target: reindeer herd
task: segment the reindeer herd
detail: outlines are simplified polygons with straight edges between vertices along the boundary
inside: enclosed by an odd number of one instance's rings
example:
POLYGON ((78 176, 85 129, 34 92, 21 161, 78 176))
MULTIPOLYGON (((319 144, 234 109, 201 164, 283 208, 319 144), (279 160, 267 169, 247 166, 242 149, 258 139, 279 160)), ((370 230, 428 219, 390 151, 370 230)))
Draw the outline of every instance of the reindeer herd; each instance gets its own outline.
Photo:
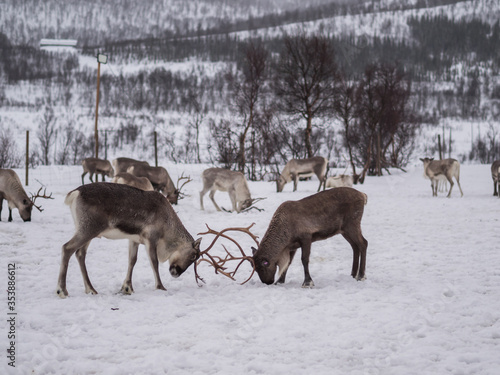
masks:
MULTIPOLYGON (((213 266, 216 272, 233 278, 243 261, 249 261, 263 283, 273 284, 277 274, 276 284, 284 283, 287 271, 298 248, 301 248, 301 259, 304 271, 303 287, 309 288, 314 286, 309 270, 309 261, 312 243, 341 234, 351 246, 353 251, 352 277, 361 281, 365 276, 366 254, 368 242, 362 235, 361 222, 367 195, 352 188, 354 177, 345 175, 326 177, 328 160, 320 156, 307 159, 292 159, 285 166, 277 180, 277 192, 282 192, 286 184, 293 181, 295 192, 300 179, 316 175, 319 181, 318 192, 301 200, 284 202, 276 210, 260 243, 248 228, 226 228, 220 232, 208 230, 217 236, 207 250, 200 250, 201 237, 195 240, 186 229, 172 207, 182 197, 181 188, 192 179, 182 175, 175 186, 165 167, 151 167, 147 162, 126 158, 117 158, 112 162, 90 157, 83 161, 82 185, 67 194, 64 203, 69 206, 75 226, 75 235, 63 245, 57 293, 62 298, 67 297, 66 278, 70 257, 75 254, 82 274, 86 293, 97 294, 89 279, 85 262, 87 249, 92 239, 103 237, 111 239, 129 239, 129 267, 120 292, 127 294, 133 293, 132 275, 140 243, 145 245, 153 272, 157 289, 165 289, 159 274, 159 262, 169 261, 170 275, 179 277, 190 265, 194 264, 196 279, 202 280, 197 273, 197 265, 205 261, 213 266), (234 242, 240 250, 242 256, 236 257, 227 250, 224 258, 208 253, 220 237, 234 242), (239 244, 225 233, 230 230, 241 231, 250 235, 258 245, 248 257, 239 244), (231 272, 227 270, 227 262, 239 259, 239 265, 231 272), (92 183, 84 185, 84 177, 88 174, 92 183), (112 177, 112 183, 104 183, 104 176, 112 177), (100 173, 103 182, 96 182, 100 173)), ((207 191, 217 211, 222 211, 213 197, 216 191, 228 192, 233 210, 238 213, 250 209, 259 198, 252 198, 246 179, 242 173, 221 168, 208 168, 201 175, 203 187, 200 193, 200 208, 204 209, 203 198, 207 191)), ((30 221, 32 208, 42 209, 34 203, 37 197, 52 199, 45 191, 29 197, 24 190, 18 176, 13 170, 0 169, 0 215, 4 198, 8 202, 9 212, 8 220, 12 222, 12 209, 17 208, 23 221, 30 221)), ((462 197, 463 193, 460 184, 460 164, 456 159, 437 160, 423 158, 424 177, 431 179, 432 196, 437 196, 439 183, 450 183, 449 198, 456 181, 462 197)), ((500 195, 500 160, 494 162, 491 167, 495 197, 500 195)))

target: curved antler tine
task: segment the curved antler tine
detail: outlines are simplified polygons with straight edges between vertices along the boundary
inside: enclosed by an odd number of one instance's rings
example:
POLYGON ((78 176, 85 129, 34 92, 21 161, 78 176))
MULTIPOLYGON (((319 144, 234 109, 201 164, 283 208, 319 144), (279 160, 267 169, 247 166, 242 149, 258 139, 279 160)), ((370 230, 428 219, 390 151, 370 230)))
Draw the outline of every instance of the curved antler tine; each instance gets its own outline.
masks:
POLYGON ((247 256, 238 242, 234 239, 225 233, 229 231, 239 231, 247 233, 259 246, 258 237, 249 231, 256 224, 253 223, 247 227, 234 227, 226 228, 220 231, 216 231, 212 229, 206 223, 207 231, 199 234, 200 235, 211 234, 215 235, 215 237, 208 247, 200 253, 200 259, 195 264, 195 270, 196 280, 204 281, 197 273, 197 266, 203 261, 208 263, 215 268, 215 274, 219 273, 234 280, 234 277, 241 266, 245 261, 249 261, 252 266, 252 272, 249 277, 240 285, 242 285, 249 281, 255 272, 255 265, 251 256, 247 256), (226 254, 224 258, 217 256, 213 256, 209 254, 209 250, 214 246, 217 241, 221 237, 229 240, 236 245, 242 256, 234 256, 223 244, 222 246, 226 254), (240 261, 233 271, 226 271, 226 264, 231 260, 235 260, 240 261), (207 259, 202 257, 205 255, 209 258, 207 259))

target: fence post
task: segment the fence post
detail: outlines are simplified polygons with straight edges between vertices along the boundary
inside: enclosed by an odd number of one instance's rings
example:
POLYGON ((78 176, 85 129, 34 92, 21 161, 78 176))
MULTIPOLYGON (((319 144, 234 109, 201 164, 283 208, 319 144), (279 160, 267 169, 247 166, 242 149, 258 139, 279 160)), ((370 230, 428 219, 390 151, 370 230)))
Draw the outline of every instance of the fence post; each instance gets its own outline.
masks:
POLYGON ((441 137, 439 133, 438 136, 438 141, 439 155, 439 159, 442 160, 442 152, 441 141, 441 137))
POLYGON ((158 167, 158 163, 157 146, 157 133, 158 132, 154 131, 154 148, 155 162, 155 166, 158 167))
POLYGON ((28 169, 29 171, 29 130, 27 130, 26 133, 26 150, 25 169, 25 185, 28 186, 29 178, 28 169))

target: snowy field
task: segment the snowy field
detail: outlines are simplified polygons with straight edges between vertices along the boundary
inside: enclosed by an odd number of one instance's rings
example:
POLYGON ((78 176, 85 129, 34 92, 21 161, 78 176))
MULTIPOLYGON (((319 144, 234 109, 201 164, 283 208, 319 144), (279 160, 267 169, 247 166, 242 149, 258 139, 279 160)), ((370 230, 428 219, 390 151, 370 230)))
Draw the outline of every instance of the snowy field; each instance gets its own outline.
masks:
MULTIPOLYGON (((7 345, 7 293, 2 296, 2 374, 317 374, 500 374, 500 199, 493 197, 489 165, 463 165, 461 173, 463 199, 455 185, 451 199, 431 196, 430 182, 423 179, 421 166, 385 177, 369 177, 358 189, 369 195, 361 228, 368 242, 367 279, 359 282, 350 277, 352 250, 341 236, 313 244, 310 266, 311 274, 316 286, 312 289, 302 289, 303 273, 300 257, 296 258, 288 273, 286 285, 268 286, 261 283, 256 275, 245 286, 217 274, 206 264, 198 267, 207 284, 197 287, 192 266, 178 280, 170 277, 167 263, 159 267, 167 291, 154 290, 154 278, 145 252, 141 246, 133 280, 136 293, 130 296, 118 294, 127 269, 127 240, 95 239, 90 245, 87 260, 90 278, 99 295, 86 295, 76 257, 71 257, 68 275, 68 298, 62 301, 55 293, 60 261, 61 246, 72 237, 74 230, 69 209, 63 203, 65 194, 80 184, 81 169, 77 167, 41 167, 31 171, 28 192, 36 192, 41 181, 56 199, 42 201, 43 212, 34 211, 32 222, 24 223, 15 210, 13 223, 7 223, 7 209, 4 203, 0 225, 0 251, 2 255, 1 289, 6 291, 8 263, 16 263, 16 369, 9 368, 5 352, 7 345)), ((195 180, 185 187, 189 196, 174 207, 186 227, 195 238, 209 226, 215 229, 255 224, 251 231, 262 238, 272 215, 280 203, 316 193, 317 181, 300 182, 296 193, 288 183, 283 193, 277 194, 271 182, 249 182, 253 197, 268 197, 257 205, 266 210, 235 214, 216 211, 206 195, 205 212, 199 209, 200 173, 204 167, 193 165, 166 166, 174 179, 184 171, 195 180)), ((216 193, 216 199, 221 206, 230 209, 227 193, 216 193)), ((239 234, 238 239, 250 254, 251 239, 239 234)), ((244 281, 251 271, 248 266, 239 272, 238 281, 244 281)), ((203 236, 202 249, 206 248, 213 237, 203 236)), ((23 182, 25 172, 18 171, 23 182)), ((220 244, 214 251, 222 252, 220 244)))

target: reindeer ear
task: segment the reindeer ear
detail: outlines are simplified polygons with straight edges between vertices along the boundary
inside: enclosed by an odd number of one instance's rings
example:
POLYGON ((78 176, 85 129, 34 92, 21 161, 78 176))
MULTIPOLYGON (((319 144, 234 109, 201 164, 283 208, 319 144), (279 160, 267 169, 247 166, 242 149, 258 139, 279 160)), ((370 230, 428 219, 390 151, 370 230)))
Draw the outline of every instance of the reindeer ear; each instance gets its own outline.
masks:
POLYGON ((193 248, 197 250, 198 252, 200 249, 201 238, 199 238, 193 242, 193 248))
POLYGON ((424 162, 424 159, 420 158, 421 161, 424 162))
POLYGON ((257 251, 257 249, 256 248, 252 246, 251 248, 252 252, 252 256, 253 254, 254 256, 257 251))

